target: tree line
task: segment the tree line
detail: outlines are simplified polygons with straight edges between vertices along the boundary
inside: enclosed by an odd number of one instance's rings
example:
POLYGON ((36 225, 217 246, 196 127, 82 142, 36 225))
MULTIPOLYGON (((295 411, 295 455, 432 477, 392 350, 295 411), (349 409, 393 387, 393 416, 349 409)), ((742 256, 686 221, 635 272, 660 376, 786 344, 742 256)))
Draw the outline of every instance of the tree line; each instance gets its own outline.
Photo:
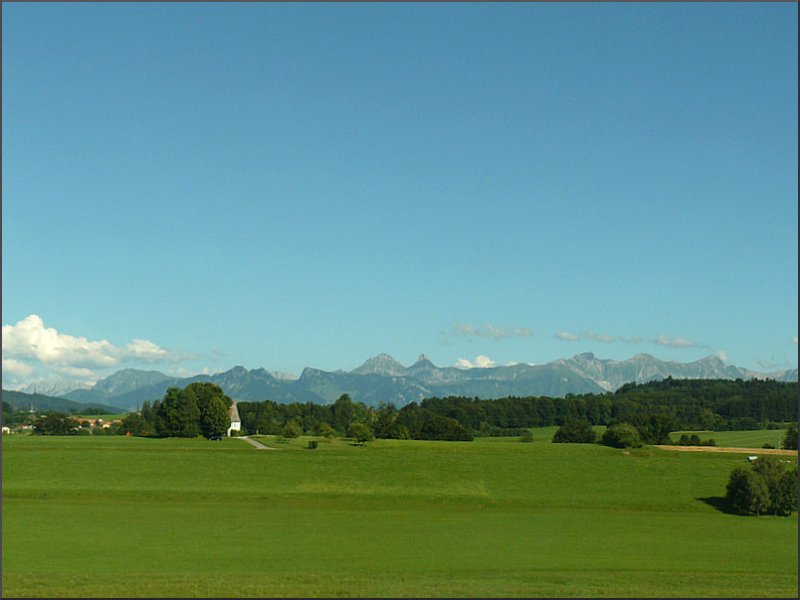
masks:
MULTIPOLYGON (((668 379, 641 384, 626 384, 613 393, 569 395, 562 398, 545 396, 511 397, 489 400, 456 396, 427 398, 398 408, 388 402, 376 408, 352 400, 346 393, 330 404, 317 404, 312 402, 283 404, 272 401, 238 402, 243 434, 281 434, 289 432, 323 435, 324 431, 347 437, 353 424, 363 424, 377 438, 468 441, 475 436, 521 435, 530 427, 560 425, 576 422, 609 426, 624 423, 634 426, 642 442, 650 444, 671 443, 669 432, 677 430, 715 430, 781 428, 797 420, 797 384, 767 380, 679 380, 668 379)), ((217 386, 209 382, 195 382, 183 389, 169 388, 163 399, 144 403, 141 410, 125 418, 121 432, 147 436, 213 437, 223 434, 229 425, 228 412, 232 400, 217 386)))
POLYGON ((770 380, 679 380, 669 378, 642 384, 628 383, 613 393, 570 395, 563 398, 539 397, 509 397, 493 400, 459 397, 432 398, 423 400, 421 406, 439 414, 454 418, 472 430, 560 425, 569 419, 583 419, 594 425, 607 425, 617 422, 628 422, 654 431, 653 437, 658 437, 658 430, 747 430, 772 427, 783 428, 785 422, 797 422, 797 383, 781 382, 770 380))
POLYGON ((272 401, 238 403, 243 430, 249 433, 279 434, 288 422, 304 431, 315 434, 324 423, 340 435, 346 435, 351 422, 365 423, 380 438, 468 440, 476 436, 521 435, 529 427, 561 425, 571 421, 584 421, 590 425, 611 425, 627 423, 635 427, 643 443, 672 443, 668 433, 677 430, 737 430, 767 428, 786 428, 785 423, 797 422, 797 384, 767 380, 678 380, 669 379, 641 384, 627 384, 614 393, 569 395, 563 398, 541 397, 511 397, 489 400, 456 396, 427 398, 398 408, 388 402, 375 408, 353 401, 347 393, 331 404, 300 403, 282 404, 272 401))

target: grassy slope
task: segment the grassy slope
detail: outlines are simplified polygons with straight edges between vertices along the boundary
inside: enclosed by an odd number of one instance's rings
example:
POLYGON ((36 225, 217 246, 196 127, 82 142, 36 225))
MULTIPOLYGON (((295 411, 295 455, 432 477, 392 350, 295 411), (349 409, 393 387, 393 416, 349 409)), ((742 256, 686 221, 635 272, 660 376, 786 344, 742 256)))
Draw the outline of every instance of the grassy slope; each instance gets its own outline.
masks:
POLYGON ((285 451, 257 451, 242 441, 159 440, 113 437, 39 438, 3 437, 3 596, 395 596, 592 596, 777 597, 797 594, 797 517, 737 517, 719 512, 699 499, 723 495, 729 471, 741 461, 741 456, 664 452, 650 448, 628 453, 598 446, 550 444, 546 432, 534 430, 534 444, 486 438, 470 443, 377 441, 358 448, 341 441, 321 442, 318 451, 302 450, 308 438, 275 445, 285 451))

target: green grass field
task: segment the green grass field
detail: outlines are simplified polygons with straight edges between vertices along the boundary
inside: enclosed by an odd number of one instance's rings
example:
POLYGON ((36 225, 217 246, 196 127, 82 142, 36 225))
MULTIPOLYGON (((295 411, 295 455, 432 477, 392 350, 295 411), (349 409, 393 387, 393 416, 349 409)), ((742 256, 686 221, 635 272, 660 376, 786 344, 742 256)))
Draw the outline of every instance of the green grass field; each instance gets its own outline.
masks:
POLYGON ((671 437, 676 443, 682 434, 697 434, 703 441, 712 438, 716 441, 718 446, 730 447, 760 448, 766 443, 772 444, 776 448, 780 448, 787 430, 786 429, 774 430, 762 429, 758 430, 734 431, 682 431, 672 432, 671 437))
POLYGON ((320 441, 318 450, 305 450, 309 437, 282 443, 271 437, 261 438, 278 451, 255 450, 243 440, 155 440, 120 437, 3 437, 2 592, 7 597, 234 597, 382 597, 543 597, 791 597, 797 595, 797 517, 739 517, 716 510, 713 499, 723 496, 729 472, 743 460, 741 455, 668 452, 653 448, 625 452, 601 446, 550 444, 553 428, 533 429, 535 443, 521 443, 515 438, 484 438, 462 443, 378 440, 360 448, 342 440, 320 441))

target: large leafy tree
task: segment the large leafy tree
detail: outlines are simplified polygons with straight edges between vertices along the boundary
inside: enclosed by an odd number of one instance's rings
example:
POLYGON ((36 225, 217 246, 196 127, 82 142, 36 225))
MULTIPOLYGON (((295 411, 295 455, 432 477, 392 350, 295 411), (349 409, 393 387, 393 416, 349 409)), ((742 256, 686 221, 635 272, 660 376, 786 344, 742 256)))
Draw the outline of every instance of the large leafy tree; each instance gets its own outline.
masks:
POLYGON ((169 387, 160 406, 161 418, 157 423, 160 427, 159 434, 166 437, 195 437, 200 434, 200 413, 197 403, 197 399, 193 390, 181 390, 176 387, 169 387))
POLYGON ((199 428, 202 435, 207 438, 224 435, 230 425, 230 420, 228 411, 232 401, 219 386, 209 382, 196 382, 190 384, 183 390, 182 394, 193 394, 199 411, 199 428))
POLYGON ((157 434, 166 437, 195 437, 201 434, 207 438, 224 435, 230 424, 228 410, 232 402, 219 386, 209 382, 195 382, 182 389, 170 386, 161 402, 156 401, 150 409, 149 405, 142 409, 142 419, 146 422, 152 420, 157 434))

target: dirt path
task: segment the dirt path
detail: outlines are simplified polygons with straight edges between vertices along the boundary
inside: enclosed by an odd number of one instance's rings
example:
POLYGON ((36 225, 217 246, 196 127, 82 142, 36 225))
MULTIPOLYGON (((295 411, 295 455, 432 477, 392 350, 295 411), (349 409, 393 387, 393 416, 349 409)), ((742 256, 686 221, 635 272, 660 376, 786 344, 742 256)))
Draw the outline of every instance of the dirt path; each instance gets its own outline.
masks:
POLYGON ((701 452, 716 452, 737 453, 754 455, 761 454, 788 455, 792 455, 797 456, 798 452, 795 450, 752 448, 723 447, 711 446, 665 445, 656 445, 654 446, 665 450, 678 451, 701 452))
POLYGON ((276 449, 267 446, 253 439, 251 439, 247 436, 242 436, 238 438, 246 441, 255 448, 259 450, 274 450, 276 449))

